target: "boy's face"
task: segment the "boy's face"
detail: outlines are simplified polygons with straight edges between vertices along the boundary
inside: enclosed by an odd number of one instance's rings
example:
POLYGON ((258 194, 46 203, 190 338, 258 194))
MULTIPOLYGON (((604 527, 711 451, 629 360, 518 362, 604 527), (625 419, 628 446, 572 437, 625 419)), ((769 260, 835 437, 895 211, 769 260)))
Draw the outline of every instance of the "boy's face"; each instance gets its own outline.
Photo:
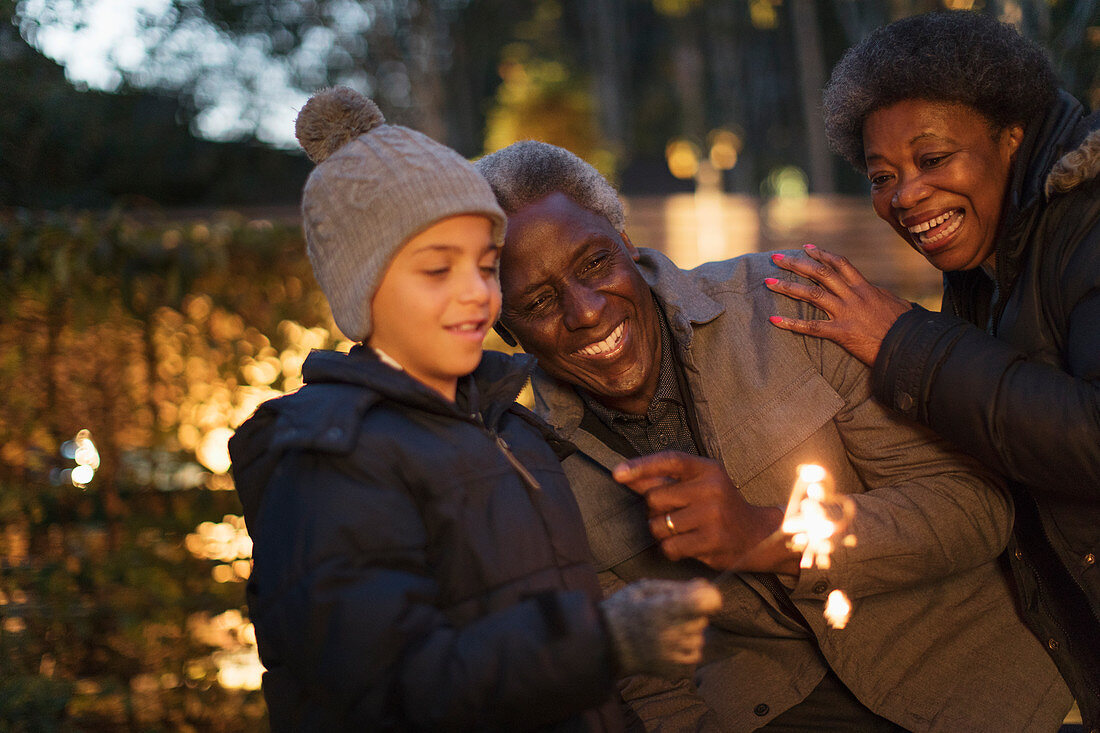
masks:
POLYGON ((485 216, 461 215, 441 220, 406 242, 392 260, 372 301, 373 332, 366 343, 383 351, 400 363, 411 376, 453 401, 458 379, 472 372, 481 361, 483 340, 500 313, 501 299, 498 277, 499 248, 492 240, 491 223, 485 216))

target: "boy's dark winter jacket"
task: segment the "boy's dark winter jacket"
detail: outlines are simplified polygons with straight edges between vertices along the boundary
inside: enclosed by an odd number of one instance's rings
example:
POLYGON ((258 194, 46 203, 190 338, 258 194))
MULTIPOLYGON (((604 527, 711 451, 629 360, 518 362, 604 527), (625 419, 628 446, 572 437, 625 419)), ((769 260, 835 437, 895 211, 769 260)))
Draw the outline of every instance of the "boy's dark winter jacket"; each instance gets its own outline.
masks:
POLYGON ((264 403, 231 440, 234 475, 254 547, 254 570, 248 585, 249 608, 265 668, 264 689, 273 730, 602 730, 619 726, 612 694, 612 651, 596 607, 600 594, 580 516, 557 457, 538 419, 514 402, 531 368, 526 358, 487 352, 473 376, 460 381, 458 402, 452 404, 403 373, 380 362, 370 350, 356 346, 349 355, 314 351, 302 367, 306 385, 296 393, 264 403))

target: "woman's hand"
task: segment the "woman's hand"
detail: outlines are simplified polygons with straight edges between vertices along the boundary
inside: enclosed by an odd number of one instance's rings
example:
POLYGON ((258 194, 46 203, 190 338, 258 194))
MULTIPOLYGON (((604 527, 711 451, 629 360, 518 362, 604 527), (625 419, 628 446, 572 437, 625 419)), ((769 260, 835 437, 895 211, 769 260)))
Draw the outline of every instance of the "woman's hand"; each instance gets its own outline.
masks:
POLYGON ((839 345, 868 366, 873 365, 886 334, 900 315, 913 306, 884 289, 873 285, 845 258, 819 249, 812 245, 804 245, 805 257, 776 254, 771 257, 778 266, 811 280, 816 284, 799 283, 770 278, 765 281, 767 287, 773 291, 817 306, 830 316, 830 320, 803 320, 772 315, 770 321, 779 328, 830 340, 839 345))

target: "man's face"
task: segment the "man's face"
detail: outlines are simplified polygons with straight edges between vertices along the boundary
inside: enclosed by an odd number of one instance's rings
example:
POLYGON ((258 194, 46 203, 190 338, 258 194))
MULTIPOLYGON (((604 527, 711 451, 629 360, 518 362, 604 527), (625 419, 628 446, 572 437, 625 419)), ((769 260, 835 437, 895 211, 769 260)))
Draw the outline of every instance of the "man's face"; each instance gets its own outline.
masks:
POLYGON ((559 191, 525 207, 510 216, 501 261, 501 280, 504 303, 502 322, 548 374, 583 388, 608 407, 636 414, 644 413, 656 389, 660 359, 660 334, 656 310, 650 290, 636 266, 637 250, 607 219, 580 206, 559 191))

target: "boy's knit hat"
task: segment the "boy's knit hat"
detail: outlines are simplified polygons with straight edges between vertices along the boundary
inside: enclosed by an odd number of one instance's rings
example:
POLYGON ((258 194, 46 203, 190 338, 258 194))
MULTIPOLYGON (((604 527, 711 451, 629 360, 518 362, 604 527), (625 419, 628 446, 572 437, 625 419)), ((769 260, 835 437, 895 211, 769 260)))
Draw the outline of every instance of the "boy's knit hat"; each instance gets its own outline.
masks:
POLYGON ((385 124, 383 115, 373 101, 349 88, 337 87, 319 92, 306 103, 296 119, 296 136, 310 160, 317 164, 305 184, 302 200, 302 215, 308 255, 316 278, 329 303, 337 326, 350 340, 365 341, 372 332, 371 301, 393 256, 409 239, 442 219, 461 214, 485 215, 492 223, 494 242, 502 243, 506 219, 485 179, 458 153, 409 128, 385 124))

